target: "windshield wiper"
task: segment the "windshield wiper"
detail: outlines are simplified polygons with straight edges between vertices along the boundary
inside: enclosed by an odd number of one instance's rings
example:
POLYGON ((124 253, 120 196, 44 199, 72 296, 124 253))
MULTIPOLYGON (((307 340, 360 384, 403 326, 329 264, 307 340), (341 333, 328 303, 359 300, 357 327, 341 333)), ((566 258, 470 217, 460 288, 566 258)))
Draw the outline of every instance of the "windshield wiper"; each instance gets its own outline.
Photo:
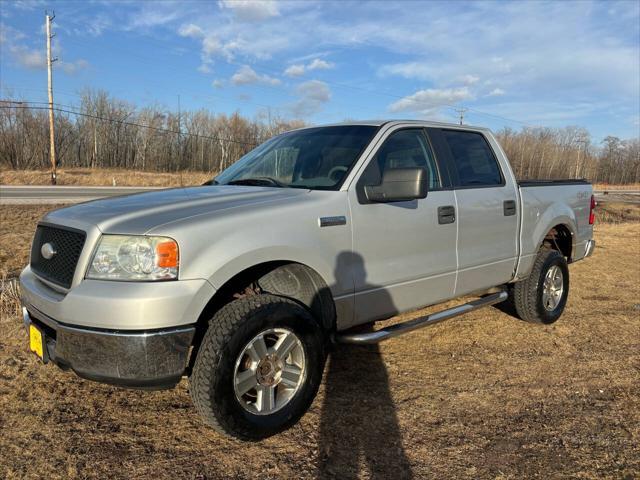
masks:
POLYGON ((203 183, 201 186, 206 186, 217 185, 219 184, 214 178, 203 183))
POLYGON ((257 177, 253 178, 247 178, 229 181, 226 185, 237 185, 260 186, 273 186, 281 188, 287 188, 288 186, 270 177, 257 177))

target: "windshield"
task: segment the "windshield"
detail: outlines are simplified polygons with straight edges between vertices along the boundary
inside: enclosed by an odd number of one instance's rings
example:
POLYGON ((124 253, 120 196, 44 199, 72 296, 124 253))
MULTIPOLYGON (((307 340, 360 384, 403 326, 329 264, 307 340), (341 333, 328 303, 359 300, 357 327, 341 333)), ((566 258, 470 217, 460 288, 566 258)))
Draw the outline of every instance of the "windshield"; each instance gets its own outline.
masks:
POLYGON ((311 128, 283 134, 269 140, 247 154, 216 177, 215 183, 224 185, 235 184, 332 190, 339 189, 348 172, 377 131, 379 127, 359 125, 311 128))

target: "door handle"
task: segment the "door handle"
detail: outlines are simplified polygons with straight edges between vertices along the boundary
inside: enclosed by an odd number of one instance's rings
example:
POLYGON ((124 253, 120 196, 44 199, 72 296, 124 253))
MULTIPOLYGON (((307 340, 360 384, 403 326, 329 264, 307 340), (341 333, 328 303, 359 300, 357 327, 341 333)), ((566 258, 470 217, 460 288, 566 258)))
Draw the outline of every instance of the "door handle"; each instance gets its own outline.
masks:
POLYGON ((455 222, 455 206, 439 206, 438 209, 438 224, 450 224, 455 222))
POLYGON ((516 201, 514 200, 508 200, 503 202, 503 210, 504 216, 512 216, 516 214, 516 201))

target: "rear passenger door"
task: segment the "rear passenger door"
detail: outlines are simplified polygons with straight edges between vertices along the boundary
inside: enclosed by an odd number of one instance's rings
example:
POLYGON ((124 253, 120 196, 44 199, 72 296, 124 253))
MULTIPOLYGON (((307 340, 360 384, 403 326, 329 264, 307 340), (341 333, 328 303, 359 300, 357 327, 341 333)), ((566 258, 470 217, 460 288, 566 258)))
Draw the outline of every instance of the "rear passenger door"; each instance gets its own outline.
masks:
POLYGON ((455 194, 458 228, 458 273, 455 292, 456 296, 505 283, 512 278, 517 258, 517 231, 518 227, 517 200, 517 191, 513 182, 507 182, 498 160, 484 135, 479 132, 450 129, 440 129, 432 134, 439 136, 439 142, 448 158, 448 166, 455 194))

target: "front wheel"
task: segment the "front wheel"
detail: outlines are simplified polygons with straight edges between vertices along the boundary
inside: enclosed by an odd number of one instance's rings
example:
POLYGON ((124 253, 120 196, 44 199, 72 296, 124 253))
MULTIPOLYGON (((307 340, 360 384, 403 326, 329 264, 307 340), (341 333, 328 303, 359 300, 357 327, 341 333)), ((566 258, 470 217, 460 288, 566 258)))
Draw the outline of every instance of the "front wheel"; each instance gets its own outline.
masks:
POLYGON ((293 300, 272 295, 252 295, 233 301, 218 311, 210 321, 198 352, 190 379, 191 395, 197 410, 209 425, 221 432, 245 440, 257 440, 278 433, 294 424, 307 410, 314 398, 320 383, 324 364, 323 338, 321 329, 309 311, 293 300))
POLYGON ((528 278, 515 284, 513 288, 513 301, 519 317, 524 320, 534 323, 550 324, 556 321, 562 314, 566 305, 569 289, 569 272, 566 260, 562 254, 555 250, 544 248, 539 251, 530 274, 528 278))

